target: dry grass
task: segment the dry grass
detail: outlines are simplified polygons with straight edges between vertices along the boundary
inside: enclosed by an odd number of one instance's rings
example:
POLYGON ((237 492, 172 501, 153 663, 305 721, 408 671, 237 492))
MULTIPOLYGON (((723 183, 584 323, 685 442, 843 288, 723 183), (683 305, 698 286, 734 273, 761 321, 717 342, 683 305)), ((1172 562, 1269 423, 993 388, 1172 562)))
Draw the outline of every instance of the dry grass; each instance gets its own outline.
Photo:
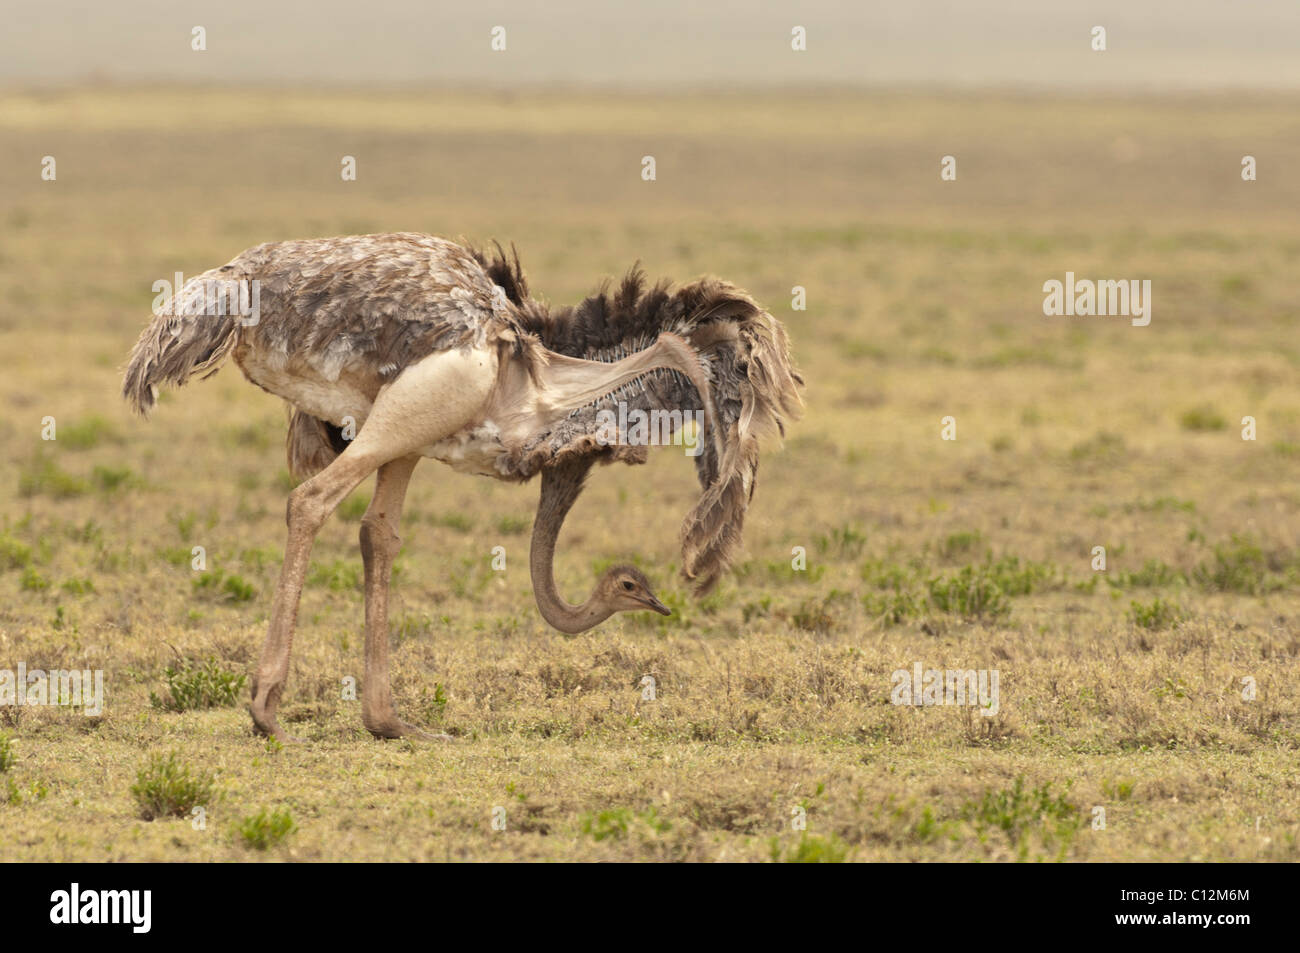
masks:
POLYGON ((859 98, 398 96, 377 98, 145 90, 0 97, 0 441, 0 666, 104 668, 107 711, 95 720, 65 709, 0 709, 14 762, 0 774, 0 859, 1296 860, 1300 800, 1300 533, 1297 267, 1300 141, 1296 102, 859 98), (317 542, 283 715, 307 744, 281 748, 254 737, 240 708, 165 711, 166 669, 181 658, 247 674, 260 644, 283 539, 283 409, 233 370, 165 399, 148 425, 130 419, 117 398, 118 368, 148 313, 152 281, 211 267, 264 239, 399 229, 517 241, 536 290, 569 302, 640 257, 653 275, 721 274, 745 286, 787 323, 808 382, 808 417, 764 464, 740 570, 702 604, 676 581, 675 526, 696 492, 692 467, 663 450, 644 469, 602 469, 567 526, 557 571, 564 591, 576 596, 605 559, 637 558, 678 612, 672 619, 621 617, 582 637, 563 639, 540 623, 527 581, 527 531, 537 488, 500 486, 425 463, 413 481, 392 610, 395 693, 404 716, 456 736, 444 746, 370 740, 341 682, 361 675, 360 500, 348 502, 317 542), (1042 282, 1065 273, 1154 281, 1153 324, 1041 315, 1042 282), (142 821, 130 791, 150 757, 169 753, 216 778, 205 831, 180 818, 142 821), (998 669, 1000 713, 891 705, 891 671, 933 667, 998 669), (992 606, 976 612, 965 578, 998 587, 992 606), (1243 153, 1260 157, 1260 182, 1239 181, 1243 153), (958 155, 959 182, 938 181, 942 154, 958 155), (359 181, 338 181, 343 154, 358 156, 359 181), (38 180, 40 155, 58 158, 58 182, 38 180), (643 154, 658 157, 659 181, 639 180, 643 154), (790 311, 791 286, 808 288, 808 311, 790 311), (939 440, 942 416, 957 417, 958 440, 939 440), (207 548, 208 573, 190 571, 194 545, 207 548), (1239 439, 1244 415, 1258 419, 1258 441, 1239 439), (1107 546, 1108 573, 1089 567, 1096 545, 1107 546), (58 441, 39 439, 44 416, 57 418, 58 441), (489 569, 494 545, 507 550, 507 572, 489 569), (794 546, 807 549, 807 572, 790 570, 794 546), (641 700, 644 675, 656 679, 657 700, 641 700), (795 807, 807 812, 806 834, 790 829, 795 807))

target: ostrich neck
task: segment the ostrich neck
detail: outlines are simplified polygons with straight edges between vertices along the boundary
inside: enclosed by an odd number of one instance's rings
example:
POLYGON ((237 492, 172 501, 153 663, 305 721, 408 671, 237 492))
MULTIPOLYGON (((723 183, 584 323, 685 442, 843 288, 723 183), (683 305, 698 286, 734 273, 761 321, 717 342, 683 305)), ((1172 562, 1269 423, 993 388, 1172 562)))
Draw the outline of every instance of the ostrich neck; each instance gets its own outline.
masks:
POLYGON ((613 610, 599 604, 594 594, 580 605, 571 605, 558 594, 554 578, 553 565, 556 542, 567 513, 581 492, 585 478, 593 461, 580 459, 544 469, 542 473, 542 489, 532 535, 530 553, 530 571, 535 597, 540 611, 548 623, 561 632, 576 634, 590 629, 610 616, 613 610))

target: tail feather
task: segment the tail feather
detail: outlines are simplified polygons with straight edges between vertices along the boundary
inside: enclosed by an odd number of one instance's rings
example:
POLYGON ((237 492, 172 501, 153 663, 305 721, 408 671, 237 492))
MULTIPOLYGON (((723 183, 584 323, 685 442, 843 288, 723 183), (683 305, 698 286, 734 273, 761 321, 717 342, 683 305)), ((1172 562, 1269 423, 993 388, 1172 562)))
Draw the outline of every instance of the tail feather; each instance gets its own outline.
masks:
POLYGON ((123 380, 122 395, 138 414, 146 417, 156 403, 158 390, 162 386, 179 387, 195 376, 208 377, 215 373, 236 343, 238 330, 237 315, 234 308, 209 308, 208 292, 214 282, 228 282, 234 277, 228 266, 193 278, 167 302, 141 334, 131 354, 123 380), (207 313, 210 311, 226 311, 232 313, 207 313))
POLYGON ((717 480, 704 489, 700 499, 684 519, 680 534, 683 558, 682 575, 693 583, 698 595, 708 593, 730 566, 742 542, 744 518, 754 490, 759 458, 759 441, 751 435, 742 440, 738 436, 739 427, 734 423, 726 439, 726 446, 717 480))
MULTIPOLYGON (((680 533, 683 558, 682 573, 700 595, 709 591, 730 567, 741 546, 744 520, 757 481, 760 441, 784 437, 786 420, 799 417, 803 404, 799 391, 804 381, 792 363, 788 337, 782 324, 737 289, 720 283, 712 291, 714 320, 734 322, 735 336, 719 334, 702 349, 710 358, 716 402, 720 410, 723 449, 720 460, 711 448, 697 459, 703 494, 683 521, 680 533)), ((701 335, 702 345, 710 335, 701 335)))

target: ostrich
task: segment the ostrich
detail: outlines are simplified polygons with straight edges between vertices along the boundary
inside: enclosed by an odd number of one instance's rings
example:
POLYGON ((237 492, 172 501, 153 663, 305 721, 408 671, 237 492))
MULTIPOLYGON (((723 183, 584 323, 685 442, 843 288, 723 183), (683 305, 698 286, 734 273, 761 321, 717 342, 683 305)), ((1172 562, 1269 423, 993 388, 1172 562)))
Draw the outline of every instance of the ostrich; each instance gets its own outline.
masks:
POLYGON ((516 482, 541 474, 541 493, 530 545, 530 575, 538 608, 547 623, 566 634, 586 631, 616 612, 643 610, 669 615, 642 572, 628 565, 607 569, 584 602, 573 606, 558 594, 552 568, 557 536, 594 462, 644 463, 645 443, 609 439, 598 420, 620 402, 632 409, 699 412, 704 422, 696 464, 702 495, 681 525, 682 574, 702 595, 716 583, 740 545, 743 518, 754 489, 759 438, 784 433, 784 418, 800 413, 802 378, 792 364, 783 326, 736 286, 710 276, 674 289, 666 282, 648 286, 638 265, 612 291, 608 281, 575 307, 553 308, 531 297, 517 251, 481 250, 424 234, 398 233, 264 243, 185 283, 143 331, 124 371, 123 396, 144 417, 156 403, 158 388, 213 374, 231 355, 248 380, 289 404, 288 467, 299 483, 287 499, 287 546, 252 691, 250 710, 256 731, 286 740, 275 713, 287 678, 300 595, 316 533, 340 502, 371 473, 377 474, 373 496, 360 525, 366 605, 362 721, 376 738, 429 735, 399 719, 393 706, 388 667, 387 601, 403 501, 413 469, 423 456, 440 460, 458 471, 516 482), (257 307, 234 308, 236 287, 257 307))

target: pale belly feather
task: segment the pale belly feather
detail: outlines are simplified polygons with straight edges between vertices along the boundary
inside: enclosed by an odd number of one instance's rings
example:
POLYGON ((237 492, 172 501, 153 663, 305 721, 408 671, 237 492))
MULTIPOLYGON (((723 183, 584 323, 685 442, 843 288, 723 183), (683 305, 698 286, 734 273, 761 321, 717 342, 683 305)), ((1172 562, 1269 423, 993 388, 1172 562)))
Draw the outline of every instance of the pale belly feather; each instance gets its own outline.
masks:
POLYGON ((246 377, 255 384, 287 401, 302 412, 340 427, 344 426, 350 421, 358 431, 369 414, 372 404, 370 396, 345 377, 333 381, 311 374, 294 373, 254 351, 236 355, 236 360, 246 377))

